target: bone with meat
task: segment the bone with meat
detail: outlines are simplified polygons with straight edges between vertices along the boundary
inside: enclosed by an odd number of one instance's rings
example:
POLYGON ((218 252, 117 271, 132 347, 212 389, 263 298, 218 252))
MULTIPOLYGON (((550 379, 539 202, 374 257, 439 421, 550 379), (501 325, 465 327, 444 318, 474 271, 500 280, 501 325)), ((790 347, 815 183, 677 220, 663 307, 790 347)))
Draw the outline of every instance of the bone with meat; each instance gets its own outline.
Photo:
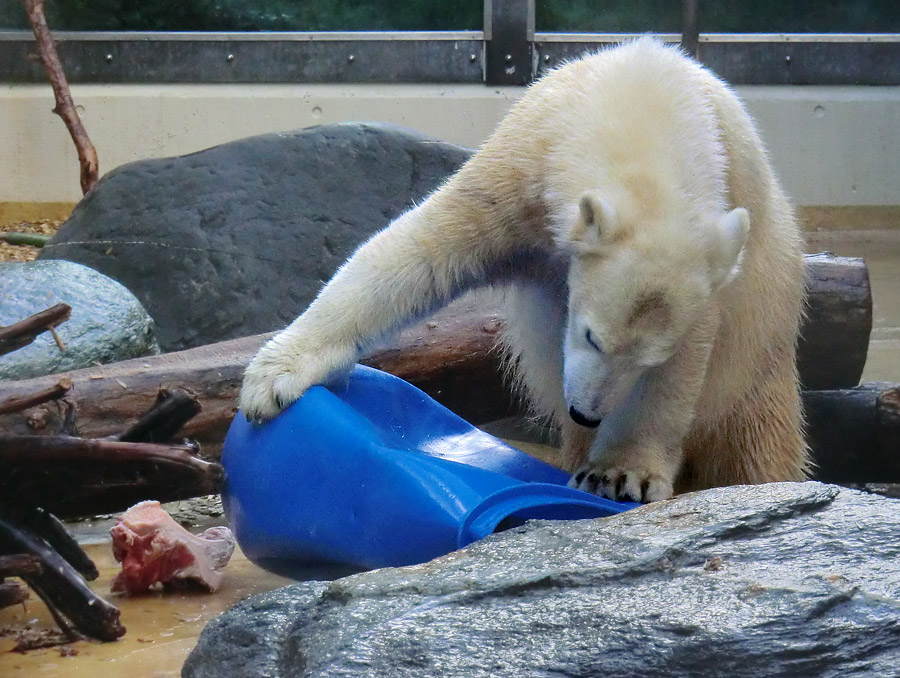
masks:
POLYGON ((110 531, 114 556, 123 567, 112 583, 111 591, 132 594, 144 592, 160 583, 164 586, 193 583, 215 592, 221 585, 223 578, 222 570, 232 555, 235 544, 234 536, 227 527, 213 527, 198 535, 193 535, 182 527, 155 501, 143 501, 132 507, 120 517, 110 531))

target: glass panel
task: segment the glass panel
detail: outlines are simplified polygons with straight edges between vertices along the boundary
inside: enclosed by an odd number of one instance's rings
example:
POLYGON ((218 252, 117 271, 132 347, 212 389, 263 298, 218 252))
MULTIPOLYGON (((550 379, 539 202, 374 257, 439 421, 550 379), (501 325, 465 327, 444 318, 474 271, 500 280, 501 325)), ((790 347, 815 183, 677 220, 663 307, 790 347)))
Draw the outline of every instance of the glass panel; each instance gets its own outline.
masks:
MULTIPOLYGON (((736 32, 791 33, 817 32, 826 33, 900 33, 900 0, 754 0, 699 0, 699 29, 701 33, 736 32)), ((675 0, 536 0, 536 29, 542 32, 625 32, 629 33, 652 32, 680 33, 682 29, 682 2, 675 0)))
MULTIPOLYGON (((407 0, 400 2, 393 0, 113 0, 47 0, 45 11, 52 30, 121 31, 394 31, 481 30, 483 23, 483 0, 407 0)), ((0 0, 0 28, 28 28, 21 0, 0 0)))

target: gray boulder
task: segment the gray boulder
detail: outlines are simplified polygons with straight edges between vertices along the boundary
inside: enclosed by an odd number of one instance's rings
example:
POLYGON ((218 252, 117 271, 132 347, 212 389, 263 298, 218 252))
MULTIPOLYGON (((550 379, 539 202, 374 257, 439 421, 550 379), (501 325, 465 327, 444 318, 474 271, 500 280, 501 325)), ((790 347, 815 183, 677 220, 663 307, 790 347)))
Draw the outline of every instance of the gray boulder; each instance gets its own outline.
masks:
POLYGON ((19 263, 0 263, 0 326, 12 324, 59 303, 66 303, 72 307, 70 318, 56 328, 66 350, 62 352, 49 333, 40 334, 33 343, 0 357, 0 380, 22 379, 159 353, 152 320, 137 299, 121 284, 83 265, 64 261, 39 261, 19 263))
POLYGON ((436 141, 397 126, 370 124, 337 124, 247 138, 182 157, 145 160, 122 166, 105 175, 79 204, 40 257, 75 261, 90 266, 124 284, 139 298, 155 321, 160 344, 167 352, 282 328, 296 317, 357 246, 435 188, 472 154, 468 149, 436 141))
POLYGON ((184 678, 241 677, 436 677, 525 676, 612 677, 631 676, 827 677, 896 675, 900 666, 900 501, 811 482, 708 490, 594 521, 529 523, 420 566, 374 571, 331 582, 304 582, 246 600, 208 625, 182 670, 184 678))

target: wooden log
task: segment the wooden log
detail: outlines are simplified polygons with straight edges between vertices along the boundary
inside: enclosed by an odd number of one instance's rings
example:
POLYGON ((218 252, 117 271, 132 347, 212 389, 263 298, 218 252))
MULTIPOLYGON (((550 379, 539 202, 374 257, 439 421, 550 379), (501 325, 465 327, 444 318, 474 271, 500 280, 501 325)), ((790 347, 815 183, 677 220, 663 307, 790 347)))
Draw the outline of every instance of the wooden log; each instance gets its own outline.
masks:
MULTIPOLYGON (((872 382, 849 389, 803 391, 803 400, 807 421, 807 437, 815 467, 813 478, 820 481, 871 489, 873 484, 879 486, 874 491, 885 494, 896 494, 900 481, 900 385, 896 384, 872 382)), ((529 444, 546 445, 558 445, 558 436, 544 427, 537 427, 520 415, 491 423, 484 428, 493 435, 529 444)))
POLYGON ((39 507, 61 518, 75 518, 124 510, 138 501, 151 498, 163 502, 216 493, 220 490, 223 477, 222 466, 197 458, 193 445, 180 445, 77 438, 68 436, 2 435, 0 439, 0 495, 17 507, 39 507))
POLYGON ((824 482, 846 483, 900 483, 900 386, 895 384, 869 383, 851 389, 812 391, 804 392, 804 404, 807 420, 807 436, 817 468, 813 477, 824 482))
MULTIPOLYGON (((66 373, 75 385, 66 398, 77 403, 79 432, 83 437, 102 437, 119 433, 122 421, 130 421, 148 409, 160 388, 183 386, 198 396, 204 409, 185 426, 183 434, 198 442, 206 455, 215 456, 220 449, 228 425, 236 410, 236 402, 244 366, 271 334, 247 337, 179 352, 143 358, 66 373)), ((435 314, 428 321, 403 331, 391 345, 375 352, 365 362, 408 380, 461 416, 477 424, 497 420, 522 410, 502 381, 499 351, 493 346, 503 319, 498 309, 479 306, 471 300, 462 300, 435 314)), ((817 309, 804 324, 800 361, 804 383, 827 384, 830 389, 856 386, 864 365, 871 319, 871 299, 863 260, 818 255, 808 258, 810 270, 810 307, 817 309), (824 357, 824 347, 836 346, 835 334, 842 334, 840 349, 824 357), (864 326, 850 332, 858 324, 864 326)), ((0 416, 0 433, 55 433, 59 415, 43 406, 40 418, 32 411, 0 416)), ((0 382, 0 402, 9 397, 18 397, 54 386, 63 374, 12 382, 0 382)))
MULTIPOLYGON (((65 399, 77 404, 79 435, 88 438, 100 438, 119 434, 123 421, 134 420, 149 408, 160 388, 184 387, 198 395, 203 409, 185 425, 180 434, 199 443, 206 456, 217 456, 229 423, 236 412, 236 402, 245 365, 271 334, 262 334, 182 351, 64 373, 74 384, 65 399)), ((435 315, 429 322, 403 332, 391 347, 377 352, 365 362, 411 381, 447 406, 475 422, 488 421, 517 411, 499 375, 499 355, 491 348, 500 322, 496 313, 477 311, 469 304, 457 304, 435 315)), ((51 435, 57 432, 65 413, 52 404, 39 408, 0 416, 0 434, 51 435)), ((10 382, 0 382, 0 402, 55 386, 62 374, 10 382)))
POLYGON ((806 319, 803 325, 798 346, 798 366, 804 387, 808 389, 835 389, 852 388, 858 384, 865 365, 872 325, 872 298, 868 270, 862 259, 836 256, 822 253, 806 257, 809 282, 806 319))

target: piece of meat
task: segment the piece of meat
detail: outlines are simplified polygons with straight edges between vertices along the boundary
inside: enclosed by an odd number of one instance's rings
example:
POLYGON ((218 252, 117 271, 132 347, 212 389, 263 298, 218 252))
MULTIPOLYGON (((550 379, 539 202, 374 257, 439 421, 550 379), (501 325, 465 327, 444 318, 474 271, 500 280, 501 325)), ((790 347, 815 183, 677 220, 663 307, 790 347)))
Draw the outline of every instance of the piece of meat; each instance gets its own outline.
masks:
POLYGON ((159 583, 165 585, 187 582, 195 583, 215 592, 222 583, 223 575, 221 571, 230 559, 235 545, 233 534, 227 527, 213 527, 198 535, 192 535, 167 514, 157 501, 143 501, 132 507, 120 517, 110 531, 114 556, 122 565, 122 570, 112 582, 111 591, 131 594, 143 592, 159 583))

